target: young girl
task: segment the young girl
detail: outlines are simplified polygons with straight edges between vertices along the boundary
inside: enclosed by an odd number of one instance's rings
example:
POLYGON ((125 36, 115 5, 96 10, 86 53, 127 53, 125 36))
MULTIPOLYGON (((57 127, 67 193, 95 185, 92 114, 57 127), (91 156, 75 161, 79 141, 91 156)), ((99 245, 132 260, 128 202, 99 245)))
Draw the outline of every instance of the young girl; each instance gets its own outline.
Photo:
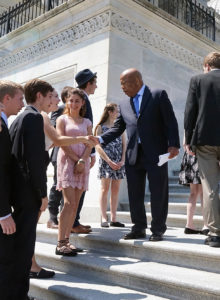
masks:
MULTIPOLYGON (((124 224, 116 221, 116 214, 118 203, 118 198, 121 179, 125 178, 125 170, 124 166, 126 146, 125 132, 123 135, 110 143, 103 148, 99 145, 96 146, 97 151, 100 155, 98 176, 101 180, 101 192, 100 196, 101 218, 101 227, 109 227, 107 215, 107 198, 109 189, 111 184, 111 196, 110 203, 111 215, 111 219, 110 226, 119 227, 124 227, 124 224)), ((107 130, 113 126, 114 122, 118 116, 118 109, 117 104, 113 103, 106 104, 106 106, 100 120, 95 129, 95 135, 100 135, 107 130)))
MULTIPOLYGON (((59 150, 57 160, 57 189, 62 190, 64 199, 64 206, 61 212, 59 221, 58 242, 56 249, 56 255, 74 256, 82 249, 78 249, 69 243, 69 238, 73 222, 74 222, 79 202, 81 196, 83 191, 88 190, 88 183, 90 164, 89 159, 92 147, 81 143, 65 147, 61 147, 59 150)), ((74 137, 79 136, 92 135, 92 124, 90 120, 83 118, 85 111, 85 104, 84 95, 82 91, 78 89, 72 89, 68 97, 64 114, 57 119, 57 132, 61 135, 66 135, 74 137)))

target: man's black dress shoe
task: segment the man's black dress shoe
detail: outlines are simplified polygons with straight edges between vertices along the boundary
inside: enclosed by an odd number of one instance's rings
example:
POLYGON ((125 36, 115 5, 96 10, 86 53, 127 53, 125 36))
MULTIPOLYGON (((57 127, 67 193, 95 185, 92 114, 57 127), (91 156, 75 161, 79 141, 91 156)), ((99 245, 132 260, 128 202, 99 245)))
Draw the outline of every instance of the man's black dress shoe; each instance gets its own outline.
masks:
POLYGON ((212 247, 220 247, 220 236, 207 236, 209 237, 205 239, 204 244, 207 245, 211 246, 212 247))
POLYGON ((55 272, 53 271, 49 271, 42 268, 39 272, 34 272, 30 271, 29 276, 29 278, 42 279, 50 278, 54 276, 55 274, 55 272))
POLYGON ((145 238, 146 236, 145 230, 141 231, 132 231, 126 234, 124 237, 125 240, 134 239, 136 239, 145 238))
POLYGON ((153 233, 149 238, 149 241, 162 241, 163 239, 163 234, 161 233, 162 234, 157 234, 153 233))

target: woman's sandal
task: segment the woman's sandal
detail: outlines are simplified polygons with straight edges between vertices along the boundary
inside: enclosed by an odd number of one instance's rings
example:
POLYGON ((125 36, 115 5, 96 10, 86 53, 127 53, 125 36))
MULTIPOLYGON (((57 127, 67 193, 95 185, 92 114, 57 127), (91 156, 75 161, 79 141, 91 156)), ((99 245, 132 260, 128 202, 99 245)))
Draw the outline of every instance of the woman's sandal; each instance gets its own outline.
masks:
POLYGON ((83 252, 84 250, 80 248, 77 248, 69 242, 69 238, 65 238, 66 242, 66 244, 72 251, 77 253, 78 252, 83 252))
POLYGON ((67 241, 65 240, 59 240, 55 252, 56 255, 69 256, 76 256, 77 254, 77 252, 72 250, 67 244, 67 241))

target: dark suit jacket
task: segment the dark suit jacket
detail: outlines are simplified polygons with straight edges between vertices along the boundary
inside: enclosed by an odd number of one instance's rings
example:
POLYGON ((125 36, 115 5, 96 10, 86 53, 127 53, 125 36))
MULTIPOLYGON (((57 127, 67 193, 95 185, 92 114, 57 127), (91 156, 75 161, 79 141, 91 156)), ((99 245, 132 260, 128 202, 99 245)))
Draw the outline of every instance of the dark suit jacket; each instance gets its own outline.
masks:
POLYGON ((105 143, 109 143, 114 139, 122 134, 125 129, 127 130, 128 141, 126 155, 126 162, 133 166, 136 163, 138 146, 138 139, 140 138, 143 149, 146 159, 146 164, 156 164, 158 161, 158 156, 167 152, 168 148, 172 146, 179 148, 180 146, 179 142, 178 125, 173 110, 172 106, 165 90, 158 90, 151 92, 146 85, 144 92, 140 109, 140 116, 137 118, 132 99, 125 101, 121 101, 120 106, 120 115, 115 122, 114 126, 112 128, 102 135, 102 137, 105 143))
POLYGON ((0 133, 0 217, 3 217, 11 213, 11 199, 10 195, 11 187, 11 142, 9 132, 7 126, 2 118, 1 117, 2 130, 0 133))
POLYGON ((21 190, 24 185, 27 187, 29 186, 36 196, 36 199, 40 200, 42 198, 47 196, 47 188, 46 183, 47 179, 46 174, 45 151, 45 139, 44 132, 43 119, 40 113, 31 106, 27 106, 24 111, 24 112, 19 115, 12 124, 10 128, 10 134, 12 142, 12 150, 13 164, 15 165, 14 172, 16 180, 16 186, 19 190, 19 183, 21 186, 21 190))
POLYGON ((199 75, 192 77, 189 88, 185 111, 184 125, 185 131, 186 143, 193 145, 201 145, 220 146, 220 69, 218 70, 213 70, 208 73, 199 75))

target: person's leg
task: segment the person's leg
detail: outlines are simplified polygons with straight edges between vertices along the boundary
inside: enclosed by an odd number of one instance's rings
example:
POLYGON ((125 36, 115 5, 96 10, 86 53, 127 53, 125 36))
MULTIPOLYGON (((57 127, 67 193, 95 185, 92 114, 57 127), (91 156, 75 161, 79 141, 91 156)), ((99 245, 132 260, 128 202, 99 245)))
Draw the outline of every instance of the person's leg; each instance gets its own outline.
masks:
POLYGON ((196 207, 196 203, 198 198, 200 194, 201 186, 201 184, 190 184, 190 194, 187 205, 187 220, 186 227, 194 230, 193 218, 195 211, 196 207))
POLYGON ((117 180, 113 179, 111 183, 111 193, 110 204, 111 216, 111 220, 112 222, 116 222, 116 213, 118 205, 118 200, 119 192, 121 181, 120 179, 117 180))
POLYGON ((48 222, 48 227, 51 222, 51 221, 55 224, 57 225, 58 223, 57 216, 59 211, 59 207, 61 202, 62 196, 62 192, 57 190, 56 188, 57 184, 57 166, 56 162, 53 163, 54 169, 53 184, 51 188, 49 196, 48 207, 50 218, 48 222))
POLYGON ((125 165, 126 171, 126 175, 127 179, 128 189, 129 202, 131 218, 133 224, 132 231, 141 231, 147 228, 147 221, 144 200, 145 196, 146 176, 146 170, 133 166, 127 164, 125 165))
POLYGON ((83 206, 85 195, 85 193, 87 192, 83 191, 82 195, 81 195, 77 211, 75 219, 72 227, 74 227, 72 228, 76 227, 80 225, 80 222, 79 222, 81 210, 83 206))
POLYGON ((207 225, 210 231, 209 235, 216 236, 220 236, 220 213, 219 215, 220 209, 219 191, 220 171, 219 163, 220 155, 220 147, 208 146, 197 146, 196 151, 198 159, 199 169, 202 184, 203 192, 204 214, 204 221, 207 225))
MULTIPOLYGON (((58 244, 56 248, 56 254, 63 255, 69 255, 71 256, 75 255, 72 250, 69 246, 67 240, 69 237, 71 230, 73 222, 75 218, 79 202, 80 197, 78 191, 75 190, 78 190, 71 187, 70 187, 63 189, 63 191, 64 205, 60 215, 59 223, 58 238, 58 244)), ((80 190, 81 191, 80 196, 82 192, 82 191, 80 190)))
MULTIPOLYGON (((14 270, 12 280, 13 278, 13 289, 11 289, 9 300, 20 299, 26 299, 28 293, 29 287, 29 275, 31 266, 31 262, 34 251, 36 236, 36 227, 39 209, 39 206, 32 204, 28 204, 23 207, 16 207, 13 213, 13 217, 15 221, 16 225, 15 244, 15 249, 14 253, 15 257, 14 270)), ((31 198, 29 198, 29 203, 31 198)))
POLYGON ((107 211, 108 193, 111 181, 111 179, 109 178, 101 178, 101 190, 99 200, 100 203, 101 217, 102 220, 101 223, 103 222, 107 222, 108 220, 107 215, 107 211))
POLYGON ((148 175, 150 194, 151 192, 151 213, 152 217, 151 226, 151 230, 153 234, 161 235, 162 234, 166 231, 166 222, 168 210, 168 175, 167 164, 164 165, 160 167, 156 166, 158 165, 153 165, 149 166, 148 170, 148 175))
POLYGON ((13 287, 12 274, 14 271, 14 262, 13 257, 16 250, 14 247, 14 233, 13 235, 9 235, 3 234, 1 226, 0 227, 0 278, 0 291, 1 297, 0 295, 1 300, 8 300, 9 292, 13 287))
MULTIPOLYGON (((64 193, 65 197, 69 199, 67 206, 70 212, 69 213, 69 222, 66 228, 65 234, 65 238, 69 238, 71 232, 73 221, 75 220, 78 207, 80 200, 81 194, 82 196, 83 191, 82 189, 74 188, 76 189, 69 188, 71 189, 64 189, 64 193)), ((65 207, 65 202, 64 205, 65 207)))

